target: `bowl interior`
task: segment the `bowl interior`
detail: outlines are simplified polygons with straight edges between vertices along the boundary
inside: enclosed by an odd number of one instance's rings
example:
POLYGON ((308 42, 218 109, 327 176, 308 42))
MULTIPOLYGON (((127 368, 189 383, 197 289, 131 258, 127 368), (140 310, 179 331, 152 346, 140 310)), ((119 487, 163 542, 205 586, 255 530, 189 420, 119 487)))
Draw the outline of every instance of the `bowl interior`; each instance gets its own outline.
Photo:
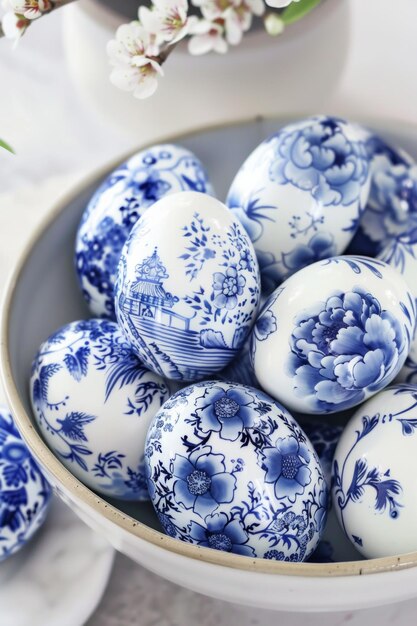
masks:
MULTIPOLYGON (((41 342, 60 326, 71 321, 90 317, 76 281, 73 260, 75 234, 82 214, 89 199, 103 178, 119 163, 120 159, 93 176, 59 204, 33 238, 15 274, 13 282, 9 285, 3 329, 3 359, 10 370, 10 377, 5 376, 6 388, 9 398, 17 392, 26 414, 17 415, 17 422, 24 437, 29 426, 28 418, 35 425, 31 410, 28 385, 32 360, 41 342)), ((249 153, 264 139, 288 122, 290 118, 275 120, 257 119, 229 126, 212 128, 185 136, 171 137, 168 141, 178 143, 193 151, 206 166, 219 198, 224 200, 229 186, 238 168, 249 153)), ((372 127, 388 141, 401 146, 417 158, 417 128, 393 123, 370 123, 372 127)), ((150 527, 160 531, 160 526, 150 503, 130 503, 107 499, 114 507, 150 527)), ((97 497, 96 502, 105 504, 103 497, 97 497)), ((357 573, 361 573, 363 562, 358 564, 357 573)))

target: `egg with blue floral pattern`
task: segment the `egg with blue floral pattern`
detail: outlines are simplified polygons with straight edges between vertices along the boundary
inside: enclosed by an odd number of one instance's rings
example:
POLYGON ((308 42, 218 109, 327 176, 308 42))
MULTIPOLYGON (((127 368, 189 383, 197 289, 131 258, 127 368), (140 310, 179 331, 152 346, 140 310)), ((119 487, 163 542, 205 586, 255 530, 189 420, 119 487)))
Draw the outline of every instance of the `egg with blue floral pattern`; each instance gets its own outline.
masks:
POLYGON ((335 452, 333 467, 333 486, 332 493, 333 503, 341 525, 347 537, 366 558, 374 558, 397 555, 417 550, 417 488, 415 479, 417 471, 417 386, 403 384, 393 386, 379 393, 359 408, 345 428, 335 452))
POLYGON ((370 131, 362 128, 363 138, 370 161, 371 183, 369 197, 364 211, 360 218, 358 229, 347 250, 348 254, 358 254, 370 256, 376 256, 390 243, 391 239, 416 230, 417 226, 417 165, 409 154, 400 148, 391 146, 370 131))
POLYGON ((154 418, 148 433, 145 452, 148 469, 149 492, 158 517, 166 533, 184 542, 246 556, 277 560, 302 561, 313 552, 321 536, 326 522, 328 491, 318 457, 305 434, 287 410, 262 392, 254 388, 223 381, 208 381, 184 388, 169 399, 154 418))
POLYGON ((402 276, 384 262, 366 257, 340 256, 321 261, 303 269, 288 279, 272 294, 262 310, 254 326, 251 357, 257 379, 266 391, 289 408, 300 413, 315 414, 336 413, 356 406, 389 384, 399 373, 409 352, 416 325, 416 309, 415 300, 402 276))
POLYGON ((206 171, 200 160, 190 151, 178 145, 160 144, 146 149, 135 154, 111 173, 96 191, 86 207, 77 233, 75 251, 75 260, 78 278, 84 296, 94 316, 115 318, 113 295, 116 271, 122 248, 133 226, 149 207, 162 197, 179 191, 192 190, 212 194, 214 193, 206 171))
POLYGON ((259 271, 255 253, 249 237, 240 223, 223 203, 208 195, 196 192, 183 192, 165 197, 154 204, 134 227, 122 253, 115 290, 115 308, 118 321, 123 332, 137 354, 151 369, 162 376, 179 381, 192 381, 208 377, 221 370, 238 354, 248 336, 257 313, 260 290, 259 271))
POLYGON ((30 384, 32 406, 39 429, 45 441, 61 462, 80 480, 94 490, 107 496, 127 500, 148 500, 144 459, 144 443, 150 421, 171 393, 170 388, 161 378, 148 370, 138 359, 114 322, 101 319, 72 322, 59 329, 42 344, 34 360, 30 384))
POLYGON ((263 291, 270 293, 284 280, 298 270, 316 261, 342 253, 349 243, 356 231, 360 214, 366 203, 370 186, 369 160, 364 144, 356 127, 340 119, 326 116, 318 116, 287 125, 259 145, 240 168, 229 190, 226 203, 241 221, 254 244, 260 267, 263 291))
POLYGON ((13 555, 25 545, 42 525, 46 518, 52 494, 52 490, 22 439, 8 410, 3 405, 0 409, 0 562, 13 555))

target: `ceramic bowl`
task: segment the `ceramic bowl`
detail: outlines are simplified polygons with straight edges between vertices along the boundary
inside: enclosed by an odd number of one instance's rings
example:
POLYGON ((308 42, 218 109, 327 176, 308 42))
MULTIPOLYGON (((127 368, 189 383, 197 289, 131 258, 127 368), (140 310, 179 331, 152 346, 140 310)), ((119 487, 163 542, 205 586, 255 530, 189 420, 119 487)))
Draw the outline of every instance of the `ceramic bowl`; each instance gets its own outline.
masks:
MULTIPOLYGON (((123 155, 118 161, 95 173, 56 205, 42 225, 34 234, 11 277, 3 306, 1 353, 3 382, 18 427, 32 452, 60 496, 86 523, 106 537, 116 548, 154 572, 192 590, 236 603, 287 611, 333 611, 350 610, 397 602, 417 596, 417 553, 368 560, 325 564, 280 562, 237 555, 186 544, 163 534, 150 504, 117 503, 99 496, 75 478, 51 452, 38 433, 30 405, 28 384, 32 359, 42 341, 63 324, 88 316, 88 311, 78 287, 73 266, 73 245, 78 224, 87 201, 106 175, 129 155, 123 155)), ((244 157, 266 137, 288 122, 287 118, 279 120, 256 120, 199 132, 192 135, 166 138, 192 150, 205 164, 220 197, 224 197, 232 179, 244 157), (228 157, 220 160, 219 153, 228 157)), ((400 144, 413 155, 417 157, 417 128, 386 123, 372 125, 389 141, 400 144)))

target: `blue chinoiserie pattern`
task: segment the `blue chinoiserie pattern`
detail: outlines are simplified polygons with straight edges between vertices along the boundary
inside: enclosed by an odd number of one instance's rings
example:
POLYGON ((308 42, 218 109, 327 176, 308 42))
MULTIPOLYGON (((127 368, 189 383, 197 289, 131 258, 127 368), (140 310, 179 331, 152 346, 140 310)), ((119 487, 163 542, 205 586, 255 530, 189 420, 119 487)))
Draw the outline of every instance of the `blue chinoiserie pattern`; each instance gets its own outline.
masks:
POLYGON ((391 239, 416 229, 417 223, 417 167, 410 156, 403 151, 393 148, 374 135, 370 135, 366 142, 366 146, 371 162, 371 187, 367 205, 359 223, 359 228, 348 249, 348 254, 362 254, 375 257, 389 243, 391 239))
POLYGON ((45 519, 52 492, 50 487, 28 450, 13 422, 12 417, 6 409, 0 408, 0 561, 5 559, 23 547, 41 525, 45 519))
POLYGON ((33 363, 31 382, 31 395, 32 405, 41 431, 49 446, 68 468, 84 482, 98 491, 116 498, 130 500, 144 500, 149 499, 143 453, 143 446, 149 420, 169 396, 170 392, 164 381, 143 366, 124 339, 115 323, 105 320, 89 320, 71 323, 59 330, 42 345, 33 363), (94 407, 92 411, 85 410, 84 406, 94 407))
POLYGON ((380 465, 376 467, 368 462, 366 455, 359 455, 354 464, 353 473, 348 473, 346 466, 351 456, 354 460, 357 455, 356 448, 365 439, 376 430, 383 430, 385 426, 395 422, 398 426, 398 433, 404 437, 414 437, 417 431, 417 420, 414 415, 417 407, 417 388, 403 384, 390 388, 394 396, 403 395, 410 400, 408 405, 398 411, 394 412, 363 415, 362 420, 362 428, 356 431, 356 437, 341 464, 335 459, 333 469, 333 495, 337 503, 340 519, 344 530, 348 537, 361 548, 364 547, 363 538, 355 535, 350 536, 345 525, 345 513, 348 506, 355 506, 355 503, 359 503, 367 490, 374 494, 374 508, 376 513, 389 515, 392 520, 396 520, 401 513, 401 509, 405 506, 405 499, 402 484, 393 474, 390 468, 384 464, 384 470, 380 465))
POLYGON ((167 144, 154 146, 136 154, 109 175, 93 196, 86 209, 77 234, 75 259, 78 277, 83 294, 95 316, 114 318, 113 292, 117 268, 123 246, 133 226, 149 207, 162 197, 179 191, 190 190, 213 194, 213 190, 203 166, 197 157, 191 152, 179 146, 167 144))
POLYGON ((365 144, 353 126, 338 118, 323 116, 317 116, 285 127, 265 141, 250 155, 237 174, 228 193, 227 203, 243 224, 255 246, 261 272, 263 291, 268 294, 293 273, 310 264, 343 252, 356 231, 363 203, 369 184, 369 159, 365 144))
POLYGON ((221 370, 237 355, 249 334, 256 312, 260 294, 258 265, 255 256, 250 248, 247 235, 237 221, 233 221, 224 236, 214 232, 211 226, 206 223, 197 211, 190 223, 181 228, 186 251, 179 256, 187 281, 179 286, 169 267, 169 256, 166 262, 163 255, 156 246, 152 253, 135 266, 135 277, 129 281, 128 276, 129 251, 141 237, 140 229, 132 234, 122 254, 115 293, 118 321, 140 357, 157 373, 170 379, 190 381, 201 379, 221 370), (178 295, 171 291, 167 284, 183 291, 178 295), (214 263, 217 271, 210 271, 210 263, 214 263))
POLYGON ((330 117, 317 118, 316 124, 290 126, 272 137, 276 158, 269 168, 270 180, 282 184, 290 184, 308 192, 325 206, 334 205, 348 205, 356 201, 368 176, 368 158, 362 142, 349 140, 343 131, 343 120, 330 117))
MULTIPOLYGON (((416 319, 415 301, 409 292, 407 302, 400 302, 406 323, 401 323, 394 314, 383 308, 377 297, 358 286, 348 291, 336 290, 324 301, 318 302, 307 311, 302 312, 293 319, 295 324, 290 337, 290 354, 285 365, 288 376, 292 378, 294 389, 299 396, 308 397, 312 410, 326 413, 349 408, 363 401, 368 393, 375 393, 387 385, 399 372, 409 350, 416 319)), ((369 271, 381 281, 384 264, 372 259, 345 256, 328 259, 322 263, 345 263, 357 274, 369 271)))
POLYGON ((191 386, 176 393, 161 409, 148 433, 146 453, 150 494, 159 519, 166 533, 183 541, 247 556, 290 561, 304 560, 314 549, 324 529, 327 512, 327 488, 317 456, 303 432, 288 412, 259 390, 230 382, 212 381, 191 386))

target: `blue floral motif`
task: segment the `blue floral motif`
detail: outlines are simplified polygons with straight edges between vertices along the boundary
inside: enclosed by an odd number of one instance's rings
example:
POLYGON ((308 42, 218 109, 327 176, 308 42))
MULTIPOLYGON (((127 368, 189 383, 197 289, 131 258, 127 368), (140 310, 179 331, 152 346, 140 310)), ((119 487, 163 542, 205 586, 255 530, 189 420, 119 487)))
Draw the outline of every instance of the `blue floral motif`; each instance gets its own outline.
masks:
POLYGON ((411 157, 404 152, 393 148, 372 134, 366 144, 371 162, 371 185, 369 197, 364 213, 360 219, 358 231, 349 246, 348 253, 374 256, 380 253, 393 237, 398 237, 417 227, 417 171, 411 157))
POLYGON ((213 302, 214 306, 220 309, 226 308, 226 309, 231 310, 236 307, 238 300, 237 296, 242 295, 246 280, 243 275, 239 275, 235 267, 228 267, 225 273, 217 272, 213 275, 213 288, 215 296, 213 302))
POLYGON ((180 540, 245 555, 263 557, 275 550, 283 553, 283 560, 299 561, 309 557, 323 531, 327 513, 327 489, 316 454, 296 422, 281 406, 259 390, 230 382, 212 381, 193 385, 176 393, 156 416, 149 430, 146 445, 147 476, 152 502, 166 532, 180 540), (229 430, 227 419, 235 422, 229 430), (174 426, 167 434, 166 425, 174 426))
POLYGON ((208 515, 204 521, 204 526, 192 521, 190 527, 190 536, 198 545, 215 549, 227 552, 231 552, 246 556, 254 556, 254 550, 246 544, 248 540, 248 535, 243 528, 239 521, 235 519, 229 520, 227 516, 223 513, 208 515))
MULTIPOLYGON (((142 427, 146 433, 146 424, 138 418, 149 419, 145 416, 155 402, 155 412, 169 396, 169 390, 164 382, 146 369, 137 358, 114 322, 100 319, 74 322, 62 328, 43 344, 33 362, 31 385, 31 399, 36 418, 47 443, 58 457, 82 480, 97 490, 117 498, 141 500, 148 499, 146 471, 143 456, 130 454, 128 459, 124 451, 100 449, 96 444, 101 441, 98 424, 106 414, 106 410, 92 414, 81 411, 83 393, 93 374, 97 393, 98 410, 101 395, 104 409, 113 394, 122 392, 121 407, 125 401, 124 415, 138 419, 138 435, 142 427), (51 382, 58 373, 62 376, 60 384, 50 391, 51 382), (65 386, 65 373, 67 377, 67 390, 65 386), (57 397, 57 390, 63 395, 57 397)), ((125 418, 119 414, 119 422, 125 418)))
POLYGON ((341 121, 334 118, 324 117, 311 120, 309 124, 296 124, 280 131, 274 138, 274 148, 276 157, 270 168, 270 180, 282 184, 291 184, 303 190, 309 191, 313 197, 324 205, 348 205, 357 200, 368 177, 368 160, 365 147, 361 142, 352 142, 345 135, 341 121))
POLYGON ((313 235, 310 239, 307 244, 298 244, 291 252, 282 254, 282 261, 285 268, 289 271, 289 275, 317 261, 334 256, 336 252, 336 248, 333 236, 329 233, 321 231, 313 235))
POLYGON ((82 219, 77 236, 75 261, 78 277, 83 293, 94 315, 115 318, 113 294, 117 268, 123 246, 128 237, 133 226, 151 205, 168 194, 186 190, 193 190, 213 194, 213 190, 201 162, 189 151, 176 145, 158 145, 136 154, 109 175, 90 200, 82 219))
POLYGON ((312 410, 317 411, 330 412, 350 407, 360 403, 365 397, 366 392, 375 392, 384 387, 398 372, 402 363, 400 358, 408 347, 405 333, 397 320, 389 311, 383 310, 378 300, 361 288, 355 288, 348 292, 336 292, 324 302, 319 302, 313 310, 300 314, 296 319, 296 325, 291 336, 291 353, 287 363, 287 370, 293 381, 293 386, 297 393, 309 398, 312 410))
POLYGON ((199 420, 199 424, 202 432, 218 432, 221 438, 233 441, 237 440, 245 429, 252 427, 254 422, 255 416, 253 405, 254 405, 254 396, 249 392, 242 388, 232 388, 225 391, 223 387, 215 385, 208 389, 198 402, 195 410, 199 420))
POLYGON ((19 550, 32 536, 41 525, 45 519, 52 494, 52 490, 23 442, 10 414, 2 407, 0 413, 0 561, 4 560, 19 550))
POLYGON ((176 501, 187 509, 192 509, 203 518, 208 514, 216 509, 220 503, 232 501, 236 485, 236 479, 233 475, 225 471, 224 455, 212 453, 211 446, 194 451, 188 458, 177 454, 173 459, 172 475, 177 479, 173 488, 176 501))
POLYGON ((216 253, 215 249, 209 247, 209 235, 211 228, 205 225, 202 217, 196 212, 190 225, 185 225, 182 230, 184 231, 184 237, 188 240, 188 245, 184 248, 188 251, 178 257, 186 261, 186 274, 192 280, 196 278, 203 267, 206 261, 215 257, 216 253))
POLYGON ((265 470, 265 483, 274 485, 275 497, 279 500, 286 497, 291 502, 295 502, 297 495, 301 495, 305 492, 305 487, 311 483, 311 471, 308 466, 310 459, 310 455, 306 446, 298 441, 294 436, 283 438, 279 438, 274 447, 264 448, 261 453, 262 465, 265 470))

